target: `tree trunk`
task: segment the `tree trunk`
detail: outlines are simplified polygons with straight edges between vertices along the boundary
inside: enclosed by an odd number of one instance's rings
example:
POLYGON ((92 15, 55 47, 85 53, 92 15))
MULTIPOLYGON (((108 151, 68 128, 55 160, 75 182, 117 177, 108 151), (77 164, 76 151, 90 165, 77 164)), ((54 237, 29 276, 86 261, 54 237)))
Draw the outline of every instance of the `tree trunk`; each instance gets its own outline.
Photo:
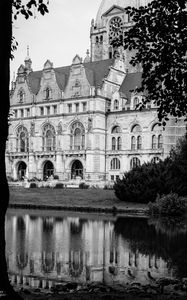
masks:
POLYGON ((8 124, 9 102, 9 83, 10 61, 11 48, 12 28, 12 0, 0 0, 0 8, 1 16, 0 21, 1 35, 0 58, 0 90, 1 94, 0 105, 0 191, 1 195, 0 200, 0 292, 4 291, 7 296, 2 299, 22 299, 19 295, 15 293, 11 285, 10 284, 7 272, 7 268, 5 252, 5 219, 6 211, 8 206, 9 198, 9 190, 6 177, 5 162, 5 155, 6 143, 8 132, 8 124))

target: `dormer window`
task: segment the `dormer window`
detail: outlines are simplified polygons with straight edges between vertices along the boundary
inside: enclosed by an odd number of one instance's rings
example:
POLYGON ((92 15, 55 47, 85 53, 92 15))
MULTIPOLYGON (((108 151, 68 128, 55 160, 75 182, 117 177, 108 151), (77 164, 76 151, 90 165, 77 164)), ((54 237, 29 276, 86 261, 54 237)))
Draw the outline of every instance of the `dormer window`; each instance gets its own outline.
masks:
POLYGON ((18 101, 21 103, 23 103, 25 99, 25 94, 23 90, 21 89, 18 93, 18 101))
POLYGON ((116 99, 114 102, 114 110, 119 110, 119 101, 116 99))
POLYGON ((51 98, 51 90, 48 86, 45 91, 45 99, 48 100, 51 98))

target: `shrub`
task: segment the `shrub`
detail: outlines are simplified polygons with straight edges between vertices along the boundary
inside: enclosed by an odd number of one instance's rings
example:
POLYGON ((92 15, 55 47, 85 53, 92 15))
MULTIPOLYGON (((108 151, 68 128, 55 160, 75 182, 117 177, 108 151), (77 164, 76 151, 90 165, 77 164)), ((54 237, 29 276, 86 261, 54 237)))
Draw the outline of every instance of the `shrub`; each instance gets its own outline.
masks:
POLYGON ((58 180, 59 178, 59 176, 58 175, 54 175, 54 179, 58 180))
POLYGON ((149 213, 153 215, 167 215, 178 216, 183 214, 186 212, 186 208, 184 200, 183 200, 175 193, 171 193, 167 195, 161 195, 163 196, 158 195, 155 203, 149 203, 148 205, 149 209, 149 213))
POLYGON ((155 201, 157 194, 162 194, 170 192, 167 185, 167 166, 170 162, 170 160, 165 160, 164 162, 162 161, 156 164, 148 163, 141 166, 137 168, 125 173, 123 179, 119 179, 115 182, 114 187, 115 194, 121 201, 146 203, 155 201))
POLYGON ((36 183, 32 182, 31 181, 29 188, 36 188, 37 187, 36 183))
POLYGON ((114 189, 112 184, 107 184, 102 188, 105 190, 113 190, 114 189))
POLYGON ((89 187, 89 185, 88 185, 83 182, 79 184, 79 189, 88 189, 89 187))
POLYGON ((56 189, 63 189, 64 188, 64 184, 62 183, 58 183, 53 187, 56 189))

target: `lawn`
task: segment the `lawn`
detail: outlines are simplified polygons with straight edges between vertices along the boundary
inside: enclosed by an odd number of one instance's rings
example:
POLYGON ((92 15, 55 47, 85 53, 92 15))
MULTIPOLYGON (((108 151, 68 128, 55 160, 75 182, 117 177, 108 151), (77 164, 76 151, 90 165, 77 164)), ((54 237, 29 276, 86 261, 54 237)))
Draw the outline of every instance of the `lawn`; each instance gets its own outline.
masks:
POLYGON ((93 189, 63 189, 41 188, 34 188, 26 189, 22 187, 10 187, 10 204, 15 204, 43 206, 60 207, 77 207, 100 208, 111 208, 114 206, 118 208, 139 208, 141 209, 147 206, 144 204, 128 203, 122 202, 116 198, 113 190, 93 189))

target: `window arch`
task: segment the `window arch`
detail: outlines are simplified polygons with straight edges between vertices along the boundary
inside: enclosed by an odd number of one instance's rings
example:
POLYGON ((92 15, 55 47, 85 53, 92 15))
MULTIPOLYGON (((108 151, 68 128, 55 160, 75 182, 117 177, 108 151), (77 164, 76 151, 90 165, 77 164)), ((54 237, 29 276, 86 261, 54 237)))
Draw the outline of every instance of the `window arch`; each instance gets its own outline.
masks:
POLYGON ((121 130, 119 126, 115 126, 113 127, 111 132, 113 133, 111 134, 121 133, 121 130))
POLYGON ((120 160, 117 158, 113 158, 111 161, 110 168, 111 166, 111 170, 119 170, 120 168, 120 160))
POLYGON ((140 126, 140 125, 137 124, 133 126, 131 132, 135 133, 139 133, 143 131, 142 130, 140 126))
POLYGON ((23 126, 20 126, 17 131, 17 151, 20 152, 27 152, 29 148, 29 144, 28 133, 27 129, 23 126))
POLYGON ((76 123, 72 124, 71 129, 70 144, 70 148, 74 150, 80 150, 85 149, 85 130, 83 124, 79 122, 74 122, 76 123))
POLYGON ((56 140, 55 131, 54 127, 50 124, 46 124, 43 129, 43 149, 46 151, 54 151, 55 149, 55 144, 56 140))
POLYGON ((130 168, 131 170, 140 166, 141 164, 139 158, 135 157, 133 157, 130 162, 130 168))
POLYGON ((115 99, 114 102, 114 110, 119 110, 119 100, 115 99))

